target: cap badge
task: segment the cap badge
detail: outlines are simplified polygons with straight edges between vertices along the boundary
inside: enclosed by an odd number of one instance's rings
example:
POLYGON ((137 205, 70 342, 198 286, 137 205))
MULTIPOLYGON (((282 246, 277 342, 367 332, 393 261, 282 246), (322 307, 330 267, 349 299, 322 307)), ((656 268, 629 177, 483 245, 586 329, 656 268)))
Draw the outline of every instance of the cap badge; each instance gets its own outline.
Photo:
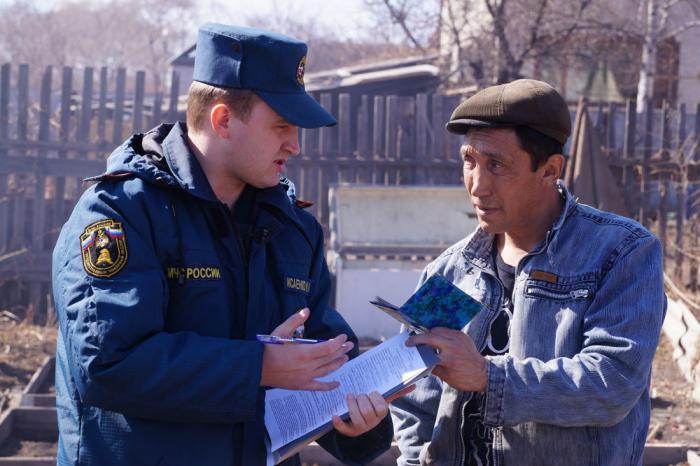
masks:
POLYGON ((304 86, 304 75, 306 63, 306 56, 303 56, 297 66, 296 73, 296 79, 298 83, 302 86, 304 86))
POLYGON ((83 265, 86 272, 94 277, 107 278, 112 277, 122 270, 127 261, 128 253, 122 224, 111 219, 99 221, 87 226, 80 238, 83 265))

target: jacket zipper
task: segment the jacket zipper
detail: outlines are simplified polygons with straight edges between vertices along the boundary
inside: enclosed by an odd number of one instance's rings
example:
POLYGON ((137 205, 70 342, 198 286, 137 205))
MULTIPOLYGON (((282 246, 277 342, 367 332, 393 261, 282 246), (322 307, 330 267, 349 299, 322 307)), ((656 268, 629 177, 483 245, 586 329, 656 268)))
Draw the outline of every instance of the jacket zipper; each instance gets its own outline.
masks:
POLYGON ((529 295, 548 298, 561 300, 572 299, 584 299, 589 297, 590 291, 585 288, 577 289, 569 291, 565 291, 557 292, 534 286, 527 286, 527 292, 529 295))

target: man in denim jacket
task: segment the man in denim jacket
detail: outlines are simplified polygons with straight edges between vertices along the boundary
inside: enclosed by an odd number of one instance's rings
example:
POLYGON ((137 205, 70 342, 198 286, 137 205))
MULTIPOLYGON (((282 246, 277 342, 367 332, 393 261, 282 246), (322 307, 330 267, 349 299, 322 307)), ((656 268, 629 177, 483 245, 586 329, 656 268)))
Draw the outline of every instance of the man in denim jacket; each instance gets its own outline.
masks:
POLYGON ((466 136, 461 151, 464 162, 464 181, 480 225, 471 235, 448 249, 424 270, 421 280, 440 273, 483 304, 483 309, 462 332, 441 328, 410 338, 409 344, 425 343, 439 350, 441 361, 430 376, 419 383, 415 392, 395 402, 391 409, 401 455, 399 465, 609 465, 640 465, 651 411, 649 393, 651 366, 666 308, 660 245, 657 239, 637 222, 578 203, 559 180, 564 166, 563 147, 570 134, 570 118, 565 101, 551 86, 535 80, 520 80, 480 91, 456 108, 446 129, 466 136))

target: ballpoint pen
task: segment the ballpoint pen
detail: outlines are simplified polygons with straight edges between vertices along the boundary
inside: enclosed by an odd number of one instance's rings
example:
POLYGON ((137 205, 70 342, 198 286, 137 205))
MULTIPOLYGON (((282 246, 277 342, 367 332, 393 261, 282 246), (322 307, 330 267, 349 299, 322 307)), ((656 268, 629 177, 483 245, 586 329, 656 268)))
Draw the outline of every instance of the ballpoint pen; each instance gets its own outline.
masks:
POLYGON ((321 343, 326 340, 309 339, 292 337, 288 338, 271 335, 266 335, 258 334, 256 336, 257 340, 263 343, 268 344, 284 344, 288 343, 309 344, 321 343))

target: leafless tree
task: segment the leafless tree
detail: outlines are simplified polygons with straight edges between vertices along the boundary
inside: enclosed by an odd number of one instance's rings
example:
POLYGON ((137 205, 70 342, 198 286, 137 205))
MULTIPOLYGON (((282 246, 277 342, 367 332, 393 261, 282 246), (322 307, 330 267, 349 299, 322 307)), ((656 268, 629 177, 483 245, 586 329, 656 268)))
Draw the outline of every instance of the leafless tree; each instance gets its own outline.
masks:
POLYGON ((642 38, 642 51, 637 96, 637 112, 640 113, 645 111, 652 97, 654 74, 659 45, 666 39, 674 38, 688 30, 700 26, 700 1, 696 0, 640 0, 640 11, 645 11, 644 18, 641 22, 642 38))
MULTIPOLYGON (((580 28, 584 26, 586 13, 594 0, 442 0, 437 7, 437 15, 429 15, 415 10, 415 4, 410 0, 364 0, 376 8, 381 3, 384 7, 383 13, 391 22, 399 25, 406 32, 407 40, 422 52, 428 45, 416 39, 412 26, 416 16, 432 18, 433 32, 438 31, 442 53, 449 56, 447 63, 448 73, 455 77, 457 82, 474 81, 480 85, 505 82, 522 76, 524 65, 537 62, 540 57, 551 56, 580 28)), ((423 36, 432 37, 436 35, 423 32, 423 36)))
POLYGON ((72 2, 60 3, 48 11, 40 10, 32 2, 18 1, 0 6, 0 60, 39 66, 122 66, 147 70, 155 81, 155 86, 159 88, 170 58, 183 49, 196 29, 196 17, 193 12, 194 0, 174 0, 167 2, 156 0, 120 0, 112 1, 94 0, 90 2, 72 2))
MULTIPOLYGON (((369 61, 376 60, 414 53, 410 48, 402 44, 393 43, 384 36, 372 37, 346 38, 326 25, 321 23, 313 16, 288 3, 282 5, 275 1, 274 14, 248 16, 246 21, 248 25, 272 30, 304 40, 309 45, 309 56, 307 68, 309 72, 328 70, 369 61)), ((348 27, 354 27, 352 19, 348 19, 348 27)))

